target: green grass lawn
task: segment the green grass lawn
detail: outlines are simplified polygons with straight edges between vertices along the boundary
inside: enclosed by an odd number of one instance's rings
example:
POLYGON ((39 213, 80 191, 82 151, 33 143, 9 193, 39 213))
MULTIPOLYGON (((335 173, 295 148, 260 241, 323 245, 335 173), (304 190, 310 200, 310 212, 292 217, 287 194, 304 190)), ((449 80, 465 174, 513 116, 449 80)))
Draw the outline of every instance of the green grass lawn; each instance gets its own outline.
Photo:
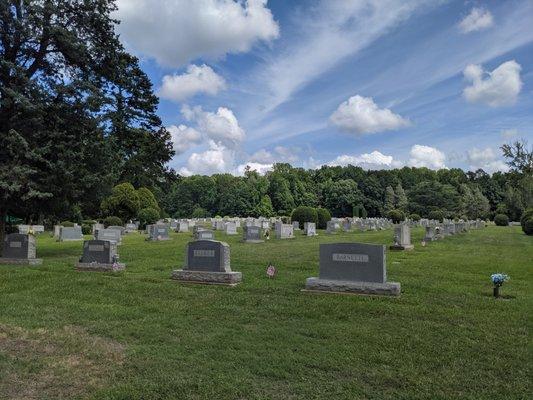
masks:
POLYGON ((421 246, 422 228, 413 231, 414 252, 387 252, 388 280, 402 283, 402 297, 392 298, 306 293, 301 291, 307 277, 318 275, 318 243, 351 241, 391 244, 393 231, 324 235, 309 239, 298 234, 296 240, 273 240, 264 244, 241 244, 241 235, 230 237, 217 232, 217 238, 230 243, 232 269, 243 273, 243 283, 236 287, 182 284, 170 279, 171 270, 183 265, 185 243, 191 239, 191 234, 173 234, 170 242, 145 242, 145 235, 129 234, 118 250, 127 270, 120 273, 75 272, 74 263, 81 253, 81 242, 56 243, 48 234, 38 237, 38 257, 44 259, 43 266, 31 267, 0 266, 0 399, 329 399, 530 399, 531 347, 528 336, 532 299, 533 238, 525 236, 518 227, 490 227, 421 246), (503 288, 504 299, 493 300, 489 277, 494 272, 508 273, 512 278, 503 288), (264 271, 270 261, 278 268, 277 278, 269 279, 264 271))

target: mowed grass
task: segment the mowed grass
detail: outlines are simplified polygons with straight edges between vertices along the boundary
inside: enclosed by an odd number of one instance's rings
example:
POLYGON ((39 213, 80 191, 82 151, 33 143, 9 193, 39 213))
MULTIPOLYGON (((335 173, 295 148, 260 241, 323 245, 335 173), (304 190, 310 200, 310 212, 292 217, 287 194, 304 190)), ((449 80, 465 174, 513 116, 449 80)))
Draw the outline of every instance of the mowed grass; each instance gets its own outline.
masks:
POLYGON ((530 399, 531 347, 528 334, 532 301, 533 238, 525 236, 518 227, 489 227, 421 246, 422 229, 413 230, 413 252, 387 252, 388 280, 402 283, 402 297, 392 298, 303 293, 305 278, 318 275, 318 243, 350 241, 391 244, 393 231, 346 233, 330 236, 321 231, 318 237, 274 240, 264 244, 240 244, 240 236, 228 236, 217 232, 217 239, 230 243, 232 269, 243 273, 243 283, 237 287, 182 284, 170 279, 171 270, 183 265, 185 245, 191 238, 191 234, 173 234, 170 242, 145 242, 145 235, 128 234, 118 252, 128 268, 122 273, 75 272, 74 263, 81 253, 81 242, 57 243, 46 234, 38 238, 38 255, 45 263, 38 267, 0 266, 0 399, 386 399, 530 399), (494 300, 489 279, 493 272, 505 272, 512 278, 503 288, 504 299, 494 300), (272 280, 264 273, 270 261, 278 268, 278 275, 272 280))

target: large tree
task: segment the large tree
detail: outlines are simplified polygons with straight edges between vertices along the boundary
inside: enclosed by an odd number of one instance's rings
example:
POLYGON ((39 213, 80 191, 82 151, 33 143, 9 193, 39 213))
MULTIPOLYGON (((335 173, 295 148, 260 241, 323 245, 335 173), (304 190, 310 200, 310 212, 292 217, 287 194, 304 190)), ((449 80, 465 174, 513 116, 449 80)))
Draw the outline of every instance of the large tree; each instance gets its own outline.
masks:
POLYGON ((138 66, 138 60, 125 52, 114 30, 117 21, 111 19, 111 13, 117 9, 113 0, 1 0, 0 5, 0 189, 0 237, 4 231, 3 222, 7 213, 15 213, 26 218, 35 214, 66 214, 74 207, 94 212, 94 204, 122 177, 144 186, 166 171, 164 165, 172 155, 168 133, 162 127, 155 113, 157 98, 153 95, 150 82, 138 66))

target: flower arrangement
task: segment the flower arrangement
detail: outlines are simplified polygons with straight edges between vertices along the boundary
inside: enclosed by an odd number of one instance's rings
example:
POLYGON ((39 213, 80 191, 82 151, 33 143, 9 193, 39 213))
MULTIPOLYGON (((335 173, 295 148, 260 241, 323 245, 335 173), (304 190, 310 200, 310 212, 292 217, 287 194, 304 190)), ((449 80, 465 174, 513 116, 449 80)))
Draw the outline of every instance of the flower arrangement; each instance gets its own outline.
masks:
POLYGON ((496 298, 500 297, 499 288, 511 278, 507 275, 502 273, 491 274, 491 282, 492 282, 494 286, 493 291, 494 297, 496 298))

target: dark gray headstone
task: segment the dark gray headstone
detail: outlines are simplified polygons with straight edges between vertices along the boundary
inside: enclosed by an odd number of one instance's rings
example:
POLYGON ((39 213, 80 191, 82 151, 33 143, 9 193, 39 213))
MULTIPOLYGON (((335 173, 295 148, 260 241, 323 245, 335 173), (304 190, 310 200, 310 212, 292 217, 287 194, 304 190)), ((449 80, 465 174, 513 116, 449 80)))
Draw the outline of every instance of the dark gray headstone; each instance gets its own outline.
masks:
POLYGON ((320 244, 320 258, 319 279, 361 282, 369 282, 386 283, 385 246, 381 245, 354 243, 339 243, 335 244, 320 244))
POLYGON ((83 254, 79 262, 85 263, 89 263, 112 264, 118 260, 117 252, 115 243, 107 240, 89 240, 84 242, 83 249, 83 254))
POLYGON ((230 263, 230 250, 229 245, 223 242, 208 240, 197 240, 199 241, 189 242, 186 249, 186 263, 183 270, 188 271, 224 272, 231 272, 230 263))
POLYGON ((31 235, 25 234, 15 233, 11 233, 13 234, 6 235, 4 239, 2 257, 9 259, 34 259, 36 256, 36 252, 35 237, 31 235))

